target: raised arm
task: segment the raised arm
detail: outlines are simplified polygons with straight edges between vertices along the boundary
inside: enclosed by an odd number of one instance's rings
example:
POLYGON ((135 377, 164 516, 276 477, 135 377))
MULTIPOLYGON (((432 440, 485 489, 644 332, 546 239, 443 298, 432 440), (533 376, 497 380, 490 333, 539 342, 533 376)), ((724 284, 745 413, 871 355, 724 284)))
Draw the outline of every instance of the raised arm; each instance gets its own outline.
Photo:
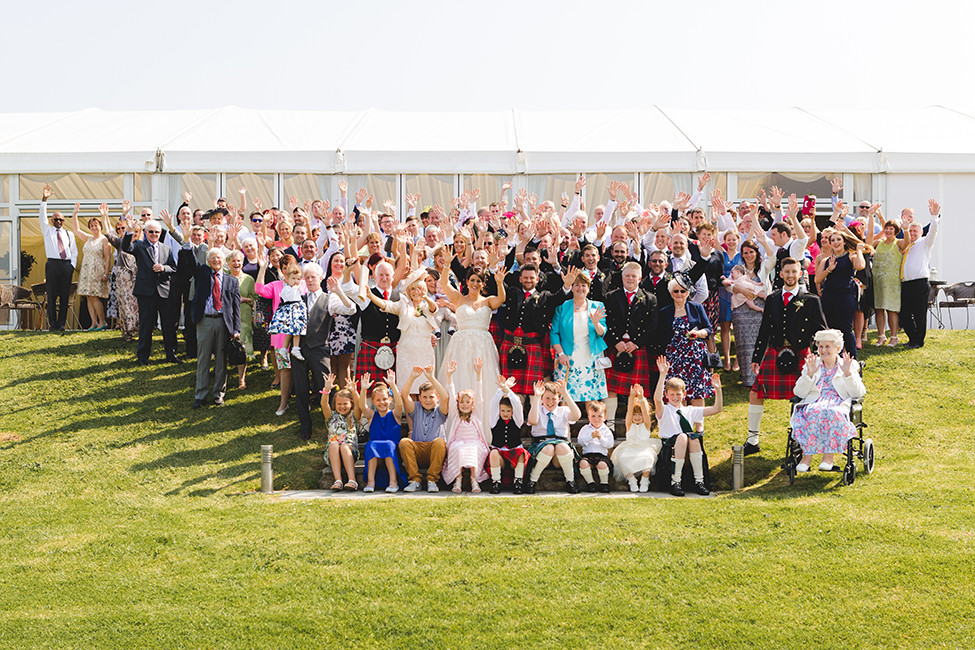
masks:
POLYGON ((669 369, 670 365, 664 356, 659 356, 656 362, 659 375, 657 384, 654 393, 654 397, 655 415, 659 421, 663 414, 664 406, 663 397, 667 374, 669 369))
POLYGON ((79 224, 78 216, 80 208, 80 203, 75 203, 72 215, 72 223, 75 234, 80 237, 85 241, 92 239, 92 234, 82 231, 79 224))
POLYGON ((371 376, 368 372, 361 375, 361 393, 359 394, 360 406, 361 411, 364 417, 370 420, 374 412, 368 405, 368 394, 371 383, 371 376))
POLYGON ((720 376, 718 373, 712 373, 711 382, 716 394, 714 405, 703 407, 703 416, 707 417, 721 412, 723 408, 723 394, 720 376))

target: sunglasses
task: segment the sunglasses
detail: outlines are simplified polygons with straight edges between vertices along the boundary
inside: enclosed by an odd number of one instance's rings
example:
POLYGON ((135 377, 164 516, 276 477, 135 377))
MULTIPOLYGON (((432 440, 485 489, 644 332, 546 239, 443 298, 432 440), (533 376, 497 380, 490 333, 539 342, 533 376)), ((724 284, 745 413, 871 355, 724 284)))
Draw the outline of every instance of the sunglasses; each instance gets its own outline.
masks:
POLYGON ((672 290, 673 295, 674 294, 684 294, 689 292, 686 289, 676 288, 672 290))
POLYGON ((62 218, 52 218, 52 222, 59 223, 63 222, 65 220, 62 218))
POLYGON ((259 218, 253 218, 251 219, 252 223, 262 223, 263 221, 263 219, 259 218))

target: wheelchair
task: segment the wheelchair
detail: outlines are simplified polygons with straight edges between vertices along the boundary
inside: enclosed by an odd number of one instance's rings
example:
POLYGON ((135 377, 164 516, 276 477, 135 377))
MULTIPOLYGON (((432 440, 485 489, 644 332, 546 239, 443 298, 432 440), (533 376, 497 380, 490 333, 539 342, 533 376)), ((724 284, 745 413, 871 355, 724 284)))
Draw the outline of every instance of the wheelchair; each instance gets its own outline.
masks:
MULTIPOLYGON (((842 473, 842 481, 844 485, 853 485, 857 472, 856 461, 860 461, 865 475, 870 475, 874 468, 875 451, 872 439, 864 437, 864 430, 868 425, 862 419, 863 403, 863 398, 853 399, 850 409, 849 417, 856 429, 857 434, 847 442, 845 454, 845 464, 841 469, 834 464, 833 471, 842 473)), ((790 423, 787 429, 786 454, 782 467, 786 472, 790 485, 794 484, 797 472, 796 467, 800 462, 803 455, 802 448, 793 436, 793 430, 791 426, 791 416, 801 399, 794 396, 790 401, 790 423)), ((865 362, 859 362, 862 377, 865 362)))

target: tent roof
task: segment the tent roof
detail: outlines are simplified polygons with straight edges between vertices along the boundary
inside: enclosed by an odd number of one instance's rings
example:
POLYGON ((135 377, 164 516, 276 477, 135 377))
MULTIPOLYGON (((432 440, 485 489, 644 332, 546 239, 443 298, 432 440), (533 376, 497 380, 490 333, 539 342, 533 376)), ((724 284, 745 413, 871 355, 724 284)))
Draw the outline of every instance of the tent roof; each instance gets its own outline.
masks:
POLYGON ((950 172, 975 171, 975 110, 958 110, 937 106, 919 110, 811 111, 800 109, 671 109, 654 106, 629 110, 547 111, 431 112, 253 110, 230 106, 214 110, 144 111, 107 111, 92 109, 68 113, 0 114, 0 173, 131 172, 162 171, 168 172, 415 173, 546 173, 658 171, 741 171, 950 172))

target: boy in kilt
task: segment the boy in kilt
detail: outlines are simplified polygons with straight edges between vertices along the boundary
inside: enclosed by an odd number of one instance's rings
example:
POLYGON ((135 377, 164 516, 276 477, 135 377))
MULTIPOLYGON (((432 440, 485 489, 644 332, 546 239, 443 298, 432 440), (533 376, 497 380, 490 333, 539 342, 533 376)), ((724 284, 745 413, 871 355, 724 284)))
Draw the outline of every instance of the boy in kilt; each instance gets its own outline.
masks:
POLYGON ((546 374, 543 340, 550 332, 555 310, 569 295, 565 290, 554 292, 537 290, 538 268, 532 264, 527 264, 520 268, 521 290, 513 290, 508 293, 505 301, 502 321, 504 336, 500 353, 502 373, 505 377, 513 377, 515 381, 513 389, 518 394, 532 396, 535 383, 543 380, 546 374))
POLYGON ((614 434, 619 394, 629 395, 633 385, 641 384, 646 394, 650 394, 650 364, 648 351, 651 335, 656 329, 658 312, 656 297, 640 288, 642 269, 639 263, 631 261, 624 264, 621 272, 622 288, 608 292, 606 298, 607 322, 608 329, 604 338, 607 345, 606 353, 613 365, 605 371, 608 395, 605 401, 607 409, 607 425, 614 434))
POLYGON ((819 297, 806 291, 799 283, 802 272, 801 263, 793 257, 786 257, 781 264, 782 289, 773 292, 766 301, 763 316, 752 359, 752 369, 757 377, 749 395, 748 420, 748 436, 744 451, 746 455, 760 452, 759 434, 765 399, 790 399, 794 394, 793 390, 801 372, 801 364, 816 333, 827 328, 819 297))

